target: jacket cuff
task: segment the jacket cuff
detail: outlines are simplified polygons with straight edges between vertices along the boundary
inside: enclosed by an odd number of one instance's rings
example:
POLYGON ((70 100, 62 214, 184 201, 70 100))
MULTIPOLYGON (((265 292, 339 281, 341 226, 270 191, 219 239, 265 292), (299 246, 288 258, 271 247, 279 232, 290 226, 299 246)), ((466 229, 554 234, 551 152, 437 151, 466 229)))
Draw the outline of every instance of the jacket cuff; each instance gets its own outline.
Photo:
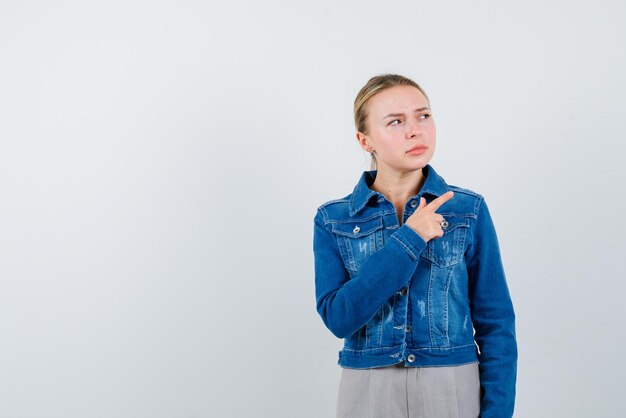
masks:
POLYGON ((421 236, 415 232, 412 228, 405 224, 404 224, 390 237, 394 239, 404 248, 414 261, 417 261, 421 252, 426 248, 427 244, 421 236))

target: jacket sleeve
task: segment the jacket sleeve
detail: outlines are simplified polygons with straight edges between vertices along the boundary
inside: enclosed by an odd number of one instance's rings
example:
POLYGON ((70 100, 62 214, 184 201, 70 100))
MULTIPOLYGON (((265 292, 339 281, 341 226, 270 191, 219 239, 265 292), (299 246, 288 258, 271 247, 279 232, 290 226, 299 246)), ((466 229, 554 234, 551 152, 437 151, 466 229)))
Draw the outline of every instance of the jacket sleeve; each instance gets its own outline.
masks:
POLYGON ((342 259, 336 236, 331 231, 323 211, 319 207, 314 220, 314 234, 313 241, 315 272, 315 285, 317 310, 326 326, 337 338, 344 338, 354 333, 368 322, 388 299, 403 286, 407 284, 416 269, 420 252, 426 247, 426 243, 415 231, 405 224, 399 227, 397 231, 387 240, 382 248, 367 258, 363 263, 356 277, 351 279, 342 259))
POLYGON ((466 253, 469 282, 469 292, 471 316, 475 330, 475 337, 479 350, 479 362, 481 389, 481 418, 497 417, 501 418, 513 416, 515 393, 517 361, 517 348, 515 328, 515 313, 507 285, 495 228, 486 202, 483 197, 480 202, 473 238, 466 253))

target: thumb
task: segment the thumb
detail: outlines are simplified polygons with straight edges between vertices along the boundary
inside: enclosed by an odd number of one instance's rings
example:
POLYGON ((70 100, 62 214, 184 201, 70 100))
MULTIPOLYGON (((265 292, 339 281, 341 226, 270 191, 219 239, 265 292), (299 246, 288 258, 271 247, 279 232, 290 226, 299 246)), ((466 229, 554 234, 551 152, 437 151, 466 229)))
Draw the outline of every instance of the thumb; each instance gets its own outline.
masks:
POLYGON ((417 209, 426 207, 426 201, 424 197, 420 197, 420 202, 418 207, 419 208, 417 209))

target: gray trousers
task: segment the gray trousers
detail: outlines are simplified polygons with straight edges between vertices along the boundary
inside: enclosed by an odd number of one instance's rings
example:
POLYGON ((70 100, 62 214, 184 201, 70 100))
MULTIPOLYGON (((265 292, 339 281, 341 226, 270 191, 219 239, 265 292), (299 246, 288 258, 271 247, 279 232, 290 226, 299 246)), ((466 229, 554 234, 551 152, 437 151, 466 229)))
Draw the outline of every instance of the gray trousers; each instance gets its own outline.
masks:
POLYGON ((477 418, 480 413, 480 383, 478 362, 457 366, 435 367, 406 367, 402 364, 388 367, 368 369, 342 369, 337 401, 337 418, 477 418))

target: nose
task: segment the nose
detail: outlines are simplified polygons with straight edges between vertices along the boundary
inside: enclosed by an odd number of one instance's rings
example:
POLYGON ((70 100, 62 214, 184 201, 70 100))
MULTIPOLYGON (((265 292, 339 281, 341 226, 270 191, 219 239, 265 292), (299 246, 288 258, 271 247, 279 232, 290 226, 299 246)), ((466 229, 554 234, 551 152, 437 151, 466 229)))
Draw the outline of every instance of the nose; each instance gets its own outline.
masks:
POLYGON ((409 138, 413 138, 419 135, 421 132, 418 125, 418 121, 415 120, 411 118, 409 119, 408 119, 405 125, 406 127, 406 135, 407 139, 409 138))

